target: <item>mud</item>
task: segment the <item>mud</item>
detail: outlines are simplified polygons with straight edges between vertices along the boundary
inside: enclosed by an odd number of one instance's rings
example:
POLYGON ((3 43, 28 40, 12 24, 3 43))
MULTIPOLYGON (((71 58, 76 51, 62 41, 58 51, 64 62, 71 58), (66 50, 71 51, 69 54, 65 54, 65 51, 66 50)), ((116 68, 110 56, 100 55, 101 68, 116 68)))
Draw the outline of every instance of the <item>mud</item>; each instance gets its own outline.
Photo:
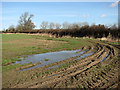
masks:
MULTIPOLYGON (((113 88, 117 88, 118 86, 119 81, 118 80, 118 61, 116 58, 116 57, 118 54, 117 49, 113 46, 107 44, 97 43, 96 43, 94 47, 90 47, 89 50, 81 54, 82 56, 77 56, 70 59, 64 60, 54 64, 50 66, 50 65, 45 66, 40 69, 38 68, 31 70, 31 72, 35 72, 35 70, 40 72, 41 70, 45 72, 46 74, 38 76, 35 78, 33 78, 28 82, 14 84, 9 86, 11 88, 106 88, 108 89, 112 87, 113 88), (68 66, 61 68, 57 67, 58 65, 69 64, 68 66), (46 73, 50 71, 48 70, 54 70, 54 68, 59 68, 49 73, 46 73), (86 56, 87 57, 79 58, 83 56, 84 56, 85 54, 86 56), (92 52, 94 54, 89 54, 92 52), (78 60, 73 60, 76 59, 78 60), (70 64, 71 63, 73 64, 70 64), (50 67, 52 68, 49 68, 50 67), (45 71, 46 69, 46 72, 45 71)), ((27 70, 26 71, 27 73, 27 70)))

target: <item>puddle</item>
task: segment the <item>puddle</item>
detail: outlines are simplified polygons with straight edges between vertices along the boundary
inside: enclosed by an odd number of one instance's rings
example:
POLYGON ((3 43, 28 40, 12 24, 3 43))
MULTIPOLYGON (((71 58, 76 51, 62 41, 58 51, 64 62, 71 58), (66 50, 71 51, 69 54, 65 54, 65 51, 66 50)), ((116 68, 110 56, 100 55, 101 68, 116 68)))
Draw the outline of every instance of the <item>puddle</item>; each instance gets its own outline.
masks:
POLYGON ((54 65, 56 66, 52 66, 45 69, 51 69, 58 68, 60 66, 58 65, 54 65))
POLYGON ((91 55, 95 53, 96 51, 95 52, 91 52, 86 54, 84 54, 81 56, 73 60, 77 60, 82 59, 91 55))
MULTIPOLYGON (((64 54, 67 53, 67 54, 72 56, 66 57, 66 58, 64 57, 64 58, 60 58, 60 56, 58 56, 58 58, 57 59, 55 58, 53 60, 48 60, 48 61, 46 61, 45 60, 43 61, 41 59, 42 63, 35 66, 29 68, 26 68, 18 71, 30 70, 30 69, 38 68, 38 67, 42 67, 42 66, 48 65, 48 64, 54 63, 54 62, 58 62, 58 61, 64 60, 64 59, 71 58, 71 57, 80 56, 81 56, 73 60, 79 60, 79 59, 82 59, 91 55, 94 54, 96 51, 85 54, 83 54, 84 53, 89 50, 82 51, 78 53, 75 53, 81 50, 72 50, 72 51, 60 51, 60 52, 64 52, 64 54), (82 56, 79 55, 83 54, 82 56), (69 53, 69 54, 68 53, 69 53), (56 60, 55 59, 56 59, 56 60)), ((51 67, 49 67, 45 69, 50 69, 50 68, 53 69, 53 68, 56 68, 59 67, 60 65, 56 65, 51 67)), ((101 61, 103 61, 106 60, 106 58, 110 55, 110 52, 108 54, 106 54, 105 58, 102 59, 101 61)), ((22 61, 17 61, 17 63, 20 63, 21 62, 22 65, 22 61)), ((27 60, 27 58, 29 58, 29 56, 27 57, 26 59, 23 60, 27 60)), ((51 56, 51 57, 56 57, 56 56, 51 56)), ((58 53, 58 52, 54 52, 54 53, 58 53)), ((53 53, 52 51, 51 53, 53 53)), ((39 55, 41 55, 40 53, 39 55)), ((65 56, 65 55, 62 55, 65 56)), ((45 53, 46 54, 46 53, 45 53)), ((48 53, 47 53, 48 54, 48 53)), ((59 55, 59 54, 58 54, 59 55)), ((61 54, 60 54, 61 55, 61 54)), ((34 56, 34 55, 33 55, 34 56)))
POLYGON ((105 58, 102 59, 101 62, 105 60, 106 60, 106 59, 110 54, 112 52, 108 52, 110 53, 106 54, 105 58))
MULTIPOLYGON (((65 50, 65 51, 52 52, 44 53, 40 54, 30 55, 27 57, 26 57, 19 58, 23 60, 21 61, 17 61, 13 64, 19 64, 17 63, 21 64, 32 63, 37 63, 41 62, 42 63, 29 68, 26 68, 18 71, 21 71, 33 69, 35 68, 44 66, 52 63, 61 61, 67 59, 74 57, 79 56, 81 57, 77 58, 78 59, 84 58, 93 54, 94 52, 89 53, 87 54, 83 54, 84 53, 88 51, 90 49, 87 49, 83 51, 80 51, 83 49, 78 49, 80 50, 73 50, 69 51, 65 50), (84 55, 82 56, 80 56, 82 54, 84 55), (47 62, 46 60, 47 58, 47 62)), ((58 65, 56 66, 48 67, 50 68, 54 68, 58 67, 58 65)))
POLYGON ((68 51, 67 50, 65 51, 51 52, 39 54, 29 55, 27 57, 23 57, 19 58, 23 61, 17 61, 13 64, 19 64, 17 63, 22 64, 33 63, 37 63, 41 61, 41 66, 43 62, 44 63, 46 64, 46 65, 50 63, 51 61, 51 63, 56 62, 67 59, 72 57, 79 56, 79 55, 84 53, 85 52, 87 51, 81 51, 81 49, 78 50, 74 50, 68 51), (76 52, 80 52, 81 53, 76 53, 76 52), (44 60, 48 59, 47 60, 47 61, 44 60))
POLYGON ((23 57, 19 58, 23 60, 21 61, 17 61, 13 64, 22 64, 33 63, 37 63, 41 62, 41 64, 36 65, 36 66, 24 69, 25 70, 34 69, 35 68, 44 66, 52 63, 61 61, 67 59, 77 56, 79 56, 87 51, 88 50, 80 51, 83 49, 78 49, 80 50, 74 50, 66 51, 68 50, 62 51, 54 52, 42 53, 42 54, 28 55, 27 57, 23 57), (48 59, 47 60, 47 61, 44 60, 48 59))
MULTIPOLYGON (((79 58, 73 60, 78 60, 89 56, 95 53, 96 51, 95 52, 91 52, 87 54, 82 54, 84 55, 79 57, 79 58)), ((45 68, 48 69, 53 69, 59 67, 61 65, 56 65, 51 67, 45 68)))

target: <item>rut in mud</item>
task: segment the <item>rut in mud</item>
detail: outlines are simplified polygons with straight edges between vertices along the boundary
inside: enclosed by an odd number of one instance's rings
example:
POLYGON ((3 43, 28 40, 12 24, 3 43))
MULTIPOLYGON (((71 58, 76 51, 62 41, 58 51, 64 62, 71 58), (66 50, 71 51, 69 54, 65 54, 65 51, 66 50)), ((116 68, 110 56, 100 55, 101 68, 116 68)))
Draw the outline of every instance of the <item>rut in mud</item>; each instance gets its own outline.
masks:
POLYGON ((116 51, 117 49, 113 46, 107 44, 103 45, 103 44, 96 43, 94 47, 88 47, 89 49, 87 52, 83 53, 83 56, 92 52, 94 52, 94 53, 86 57, 78 57, 74 58, 76 61, 77 62, 69 66, 56 71, 56 72, 45 75, 42 77, 37 77, 37 79, 32 82, 22 83, 24 84, 18 84, 14 86, 11 87, 15 88, 19 88, 17 87, 24 88, 60 88, 114 88, 118 87, 119 80, 118 79, 118 59, 113 58, 118 55, 117 51, 116 51))

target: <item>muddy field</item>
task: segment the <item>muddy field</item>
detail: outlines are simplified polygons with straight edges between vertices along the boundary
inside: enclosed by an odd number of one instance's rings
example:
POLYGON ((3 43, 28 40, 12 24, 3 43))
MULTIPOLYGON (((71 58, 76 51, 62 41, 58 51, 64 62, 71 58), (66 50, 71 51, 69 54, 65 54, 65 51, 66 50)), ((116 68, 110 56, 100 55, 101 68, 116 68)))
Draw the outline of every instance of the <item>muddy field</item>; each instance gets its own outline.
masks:
MULTIPOLYGON (((113 44, 111 44, 111 42, 89 39, 70 38, 64 39, 62 38, 58 39, 42 37, 37 37, 33 38, 34 34, 29 40, 31 40, 35 43, 41 40, 42 38, 42 43, 37 43, 37 45, 33 44, 33 45, 29 43, 30 46, 35 47, 39 45, 43 45, 44 44, 44 38, 49 46, 42 46, 43 49, 44 48, 51 48, 50 50, 46 51, 45 52, 45 53, 49 52, 67 50, 74 50, 81 49, 81 51, 76 52, 76 54, 85 51, 85 52, 80 54, 80 55, 56 62, 40 67, 34 68, 35 69, 24 70, 24 69, 36 66, 37 65, 42 63, 31 64, 31 63, 23 65, 18 65, 20 64, 15 65, 7 64, 5 63, 11 63, 7 61, 3 63, 3 79, 2 83, 3 88, 108 88, 106 89, 113 88, 118 88, 118 84, 120 83, 119 78, 118 67, 119 63, 118 56, 119 45, 113 44), (56 45, 52 43, 59 43, 59 45, 56 45), (53 45, 55 46, 53 48, 52 44, 53 45), (56 49, 54 48, 59 48, 60 49, 56 49), (37 40, 36 42, 34 41, 37 40)), ((11 56, 17 56, 17 57, 25 54, 27 55, 31 55, 31 53, 25 53, 24 54, 22 50, 19 51, 22 53, 16 54, 18 53, 14 54, 17 49, 17 47, 16 46, 16 50, 12 52, 11 56)), ((23 37, 22 39, 18 39, 16 41, 8 40, 10 41, 4 40, 2 45, 6 45, 5 43, 9 44, 10 43, 18 42, 20 44, 19 40, 23 40, 23 37)), ((10 56, 4 55, 2 60, 7 60, 11 57, 10 56)), ((36 53, 35 54, 39 51, 44 54, 43 50, 41 51, 36 49, 36 53)), ((12 50, 6 51, 2 53, 8 52, 6 53, 8 54, 12 50)), ((44 61, 49 62, 49 58, 44 61)), ((28 46, 23 45, 22 47, 20 46, 21 48, 28 46)), ((6 50, 7 47, 2 48, 6 50)), ((30 52, 32 51, 30 50, 26 50, 30 52)), ((37 48, 41 48, 42 47, 37 47, 37 48)), ((26 36, 24 40, 26 40, 26 36)), ((35 49, 34 47, 33 50, 35 49)), ((16 61, 18 60, 13 60, 16 61)))

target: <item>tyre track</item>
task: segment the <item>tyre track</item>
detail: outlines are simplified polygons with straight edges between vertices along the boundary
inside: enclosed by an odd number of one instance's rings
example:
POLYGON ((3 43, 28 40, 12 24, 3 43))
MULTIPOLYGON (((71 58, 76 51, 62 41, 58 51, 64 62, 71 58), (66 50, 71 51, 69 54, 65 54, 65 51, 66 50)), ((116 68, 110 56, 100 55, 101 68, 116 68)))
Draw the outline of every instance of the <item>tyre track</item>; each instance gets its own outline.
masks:
MULTIPOLYGON (((91 49, 83 54, 84 55, 85 53, 89 53, 89 52, 94 50, 96 47, 97 51, 92 55, 87 57, 88 58, 81 59, 78 63, 71 66, 64 71, 62 71, 53 75, 49 76, 48 76, 44 78, 40 81, 33 83, 25 85, 23 85, 23 87, 30 88, 47 87, 53 87, 53 88, 57 87, 61 87, 62 84, 65 87, 70 87, 69 83, 70 85, 74 84, 74 86, 77 82, 77 84, 81 83, 81 86, 88 88, 102 87, 105 86, 106 88, 105 84, 110 81, 110 80, 112 77, 103 72, 100 73, 102 74, 100 74, 95 78, 93 78, 93 76, 89 78, 88 79, 87 81, 84 77, 84 76, 88 77, 89 76, 91 72, 90 73, 91 68, 95 67, 101 63, 101 59, 105 58, 105 54, 106 56, 108 53, 108 57, 107 55, 106 58, 105 62, 106 61, 110 59, 114 56, 115 56, 114 50, 113 47, 105 45, 101 45, 97 43, 97 44, 95 48, 89 48, 91 49)), ((19 87, 22 85, 17 86, 19 87)))

